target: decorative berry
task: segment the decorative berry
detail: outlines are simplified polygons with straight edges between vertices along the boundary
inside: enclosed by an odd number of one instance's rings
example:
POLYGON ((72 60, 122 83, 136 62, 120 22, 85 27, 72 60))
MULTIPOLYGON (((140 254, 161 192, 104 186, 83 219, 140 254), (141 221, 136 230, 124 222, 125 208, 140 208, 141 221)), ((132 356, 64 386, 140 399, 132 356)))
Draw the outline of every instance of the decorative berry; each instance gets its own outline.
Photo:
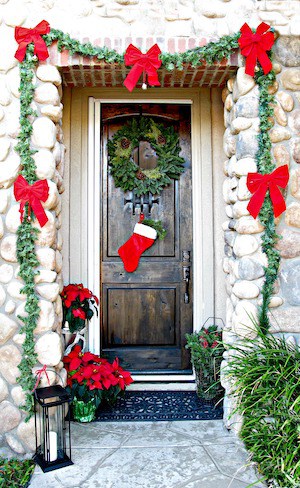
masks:
POLYGON ((138 170, 136 174, 136 176, 139 180, 143 180, 147 177, 146 176, 141 170, 138 170))
POLYGON ((124 138, 122 139, 120 144, 121 144, 122 149, 128 149, 130 145, 130 141, 126 138, 124 138))
POLYGON ((164 145, 166 143, 166 139, 163 135, 159 135, 157 140, 159 144, 164 145))

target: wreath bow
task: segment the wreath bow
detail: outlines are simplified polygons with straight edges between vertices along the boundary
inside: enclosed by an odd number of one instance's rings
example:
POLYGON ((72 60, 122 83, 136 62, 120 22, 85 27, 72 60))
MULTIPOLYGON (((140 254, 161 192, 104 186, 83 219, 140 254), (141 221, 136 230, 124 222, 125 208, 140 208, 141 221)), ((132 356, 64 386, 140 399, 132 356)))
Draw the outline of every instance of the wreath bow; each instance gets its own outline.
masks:
POLYGON ((47 21, 43 20, 34 28, 30 29, 19 26, 15 28, 15 38, 19 45, 14 57, 20 62, 24 60, 28 44, 33 43, 34 45, 34 52, 37 56, 40 61, 46 60, 49 56, 48 50, 46 44, 44 40, 41 36, 50 32, 50 25, 47 21))
POLYGON ((272 68, 272 64, 266 52, 272 48, 275 38, 273 32, 267 32, 271 27, 263 21, 257 28, 254 34, 248 24, 246 23, 240 28, 241 35, 238 41, 241 50, 241 54, 246 57, 245 73, 254 77, 255 67, 258 60, 265 74, 268 74, 272 68))
POLYGON ((160 47, 156 44, 149 49, 145 55, 136 47, 131 44, 127 47, 124 58, 125 64, 127 66, 133 65, 133 66, 126 78, 124 82, 125 87, 131 92, 136 85, 141 74, 148 75, 148 79, 149 85, 154 86, 160 86, 160 83, 158 79, 157 69, 161 66, 162 61, 158 57, 161 53, 160 47))
POLYGON ((249 190, 253 194, 247 207, 250 214, 255 218, 257 217, 259 213, 266 195, 267 189, 269 191, 274 210, 274 216, 277 217, 287 208, 283 197, 278 187, 285 188, 287 185, 289 178, 288 165, 277 167, 272 173, 263 175, 258 173, 249 173, 247 177, 247 186, 249 190))
POLYGON ((30 215, 32 209, 41 227, 42 227, 47 223, 48 219, 44 209, 41 203, 41 201, 45 202, 49 195, 49 188, 47 180, 42 180, 36 181, 33 185, 29 185, 25 178, 21 175, 19 175, 16 180, 14 186, 14 196, 17 201, 21 201, 20 206, 21 222, 23 222, 24 214, 24 208, 26 203, 28 203, 28 215, 30 215))

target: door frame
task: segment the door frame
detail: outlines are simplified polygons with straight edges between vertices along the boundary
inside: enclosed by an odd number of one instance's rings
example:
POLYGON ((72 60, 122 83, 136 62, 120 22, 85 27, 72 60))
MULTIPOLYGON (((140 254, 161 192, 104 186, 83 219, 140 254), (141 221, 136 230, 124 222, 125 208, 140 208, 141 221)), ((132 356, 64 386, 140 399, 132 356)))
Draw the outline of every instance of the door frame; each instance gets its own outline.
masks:
MULTIPOLYGON (((80 136, 82 140, 82 146, 88 156, 81 159, 81 202, 84 206, 82 211, 87 221, 81 233, 82 244, 81 248, 86 250, 87 254, 82 271, 86 279, 88 288, 93 290, 94 294, 100 293, 100 205, 100 138, 95 136, 100 133, 101 103, 146 103, 191 104, 191 143, 192 165, 193 237, 193 326, 194 330, 199 330, 207 317, 214 316, 214 253, 213 230, 213 198, 212 183, 213 179, 211 105, 210 90, 206 88, 196 89, 162 89, 150 89, 146 94, 143 90, 133 95, 120 89, 101 90, 87 89, 81 93, 85 100, 81 100, 81 108, 86 107, 86 113, 81 116, 86 120, 88 129, 87 139, 84 133, 84 123, 80 136)), ((96 354, 100 354, 100 326, 99 319, 94 315, 89 326, 89 349, 96 354)), ((193 379, 192 375, 174 375, 168 375, 139 375, 135 378, 141 381, 184 381, 193 379)))

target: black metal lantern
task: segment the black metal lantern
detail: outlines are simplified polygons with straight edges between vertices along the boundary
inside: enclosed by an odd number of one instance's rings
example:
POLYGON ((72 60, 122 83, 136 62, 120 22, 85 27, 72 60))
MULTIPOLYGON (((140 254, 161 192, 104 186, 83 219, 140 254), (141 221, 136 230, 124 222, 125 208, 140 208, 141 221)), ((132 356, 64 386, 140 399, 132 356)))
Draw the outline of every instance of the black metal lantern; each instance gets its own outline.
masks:
POLYGON ((70 416, 69 410, 69 405, 71 401, 71 397, 63 387, 58 385, 35 389, 35 424, 36 446, 36 452, 34 458, 37 463, 42 468, 43 472, 47 472, 67 466, 72 465, 71 456, 70 416))

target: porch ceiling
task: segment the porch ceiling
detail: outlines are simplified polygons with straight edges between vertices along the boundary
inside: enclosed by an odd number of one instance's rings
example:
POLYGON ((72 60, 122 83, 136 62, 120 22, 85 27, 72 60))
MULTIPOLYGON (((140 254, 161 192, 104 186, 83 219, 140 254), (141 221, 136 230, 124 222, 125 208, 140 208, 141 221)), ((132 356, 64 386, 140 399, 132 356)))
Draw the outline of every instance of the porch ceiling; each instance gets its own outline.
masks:
MULTIPOLYGON (((93 58, 89 58, 76 55, 71 56, 68 51, 58 52, 56 42, 49 49, 50 61, 61 69, 64 85, 71 87, 123 87, 123 82, 130 70, 129 68, 115 64, 111 65, 93 58)), ((231 76, 235 74, 238 64, 238 52, 233 52, 229 59, 209 66, 205 65, 194 68, 190 65, 184 65, 183 70, 175 69, 169 73, 166 69, 159 69, 159 80, 162 87, 182 87, 186 88, 199 87, 222 87, 231 76)), ((187 50, 203 46, 215 39, 209 37, 193 38, 170 38, 166 37, 148 38, 129 38, 106 38, 93 40, 87 39, 82 39, 83 43, 89 41, 98 46, 105 46, 110 49, 114 49, 120 54, 125 52, 127 46, 131 43, 138 47, 142 52, 146 52, 154 43, 158 44, 162 52, 181 53, 187 50)), ((140 80, 138 87, 142 86, 140 80)))

